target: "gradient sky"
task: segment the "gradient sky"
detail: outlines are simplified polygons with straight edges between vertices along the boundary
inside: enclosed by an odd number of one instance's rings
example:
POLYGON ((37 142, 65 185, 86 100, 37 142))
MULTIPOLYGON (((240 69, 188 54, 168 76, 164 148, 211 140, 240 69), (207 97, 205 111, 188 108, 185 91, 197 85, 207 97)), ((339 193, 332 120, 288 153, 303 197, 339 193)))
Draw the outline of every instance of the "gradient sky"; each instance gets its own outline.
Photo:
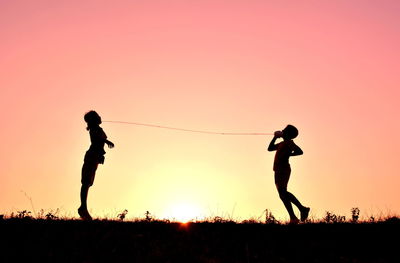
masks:
MULTIPOLYGON (((94 109, 106 120, 134 121, 194 129, 253 132, 271 132, 284 128, 288 122, 298 127, 300 134, 296 141, 305 155, 291 158, 292 172, 289 188, 305 205, 312 206, 312 216, 319 218, 327 211, 350 216, 351 207, 360 207, 362 216, 400 214, 399 177, 400 138, 399 104, 400 88, 400 1, 392 1, 97 1, 17 1, 0 1, 0 123, 0 214, 21 210, 60 209, 63 214, 75 217, 79 204, 80 174, 84 154, 90 143, 83 116, 86 111, 94 109)), ((272 166, 274 154, 265 150, 271 136, 224 136, 197 134, 117 124, 103 123, 102 127, 116 147, 107 151, 105 165, 99 167, 94 185, 90 190, 88 204, 94 216, 111 217, 128 208, 128 217, 142 217, 147 210, 159 218, 226 216, 242 219, 259 217, 264 209, 268 209, 279 219, 289 218, 274 186, 272 166)))

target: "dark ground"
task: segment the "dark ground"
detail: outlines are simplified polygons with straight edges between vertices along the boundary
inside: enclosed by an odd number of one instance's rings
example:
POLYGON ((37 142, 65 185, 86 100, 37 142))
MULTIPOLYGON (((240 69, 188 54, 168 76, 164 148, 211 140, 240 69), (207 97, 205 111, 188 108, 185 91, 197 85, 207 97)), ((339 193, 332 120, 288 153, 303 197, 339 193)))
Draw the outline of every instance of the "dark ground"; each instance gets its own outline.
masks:
POLYGON ((239 262, 249 263, 260 262, 374 262, 400 262, 400 224, 399 219, 385 222, 352 224, 348 223, 327 224, 323 223, 306 224, 294 226, 282 225, 220 223, 191 223, 184 225, 177 223, 153 222, 131 222, 97 221, 88 222, 67 220, 0 219, 0 262, 132 262, 184 262, 188 263, 205 262, 215 263, 222 262, 234 263, 239 262))

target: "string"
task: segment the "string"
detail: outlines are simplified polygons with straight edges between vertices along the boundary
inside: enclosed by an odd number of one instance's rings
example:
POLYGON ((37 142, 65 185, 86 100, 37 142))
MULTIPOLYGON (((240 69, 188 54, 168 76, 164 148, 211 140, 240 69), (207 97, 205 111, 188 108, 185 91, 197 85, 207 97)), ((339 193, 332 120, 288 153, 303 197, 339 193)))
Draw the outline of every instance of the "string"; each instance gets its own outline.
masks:
POLYGON ((180 131, 196 133, 208 134, 219 135, 273 135, 273 133, 269 133, 251 132, 218 132, 214 131, 198 130, 193 129, 181 128, 166 126, 154 124, 150 124, 134 122, 120 121, 107 120, 102 122, 124 124, 142 126, 157 128, 173 130, 180 131))

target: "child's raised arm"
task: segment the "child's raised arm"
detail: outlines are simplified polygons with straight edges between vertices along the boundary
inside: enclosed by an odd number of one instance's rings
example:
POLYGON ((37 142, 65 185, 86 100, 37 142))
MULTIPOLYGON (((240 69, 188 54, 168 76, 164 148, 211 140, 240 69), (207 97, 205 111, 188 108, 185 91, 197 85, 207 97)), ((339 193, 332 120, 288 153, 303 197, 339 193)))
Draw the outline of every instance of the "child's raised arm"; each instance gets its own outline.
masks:
POLYGON ((276 146, 275 142, 277 138, 278 137, 274 137, 271 141, 268 147, 268 151, 273 151, 277 150, 277 144, 276 146))
POLYGON ((282 132, 278 131, 274 133, 274 136, 270 143, 268 147, 268 151, 273 151, 277 150, 277 144, 275 144, 276 140, 280 137, 282 136, 282 132))

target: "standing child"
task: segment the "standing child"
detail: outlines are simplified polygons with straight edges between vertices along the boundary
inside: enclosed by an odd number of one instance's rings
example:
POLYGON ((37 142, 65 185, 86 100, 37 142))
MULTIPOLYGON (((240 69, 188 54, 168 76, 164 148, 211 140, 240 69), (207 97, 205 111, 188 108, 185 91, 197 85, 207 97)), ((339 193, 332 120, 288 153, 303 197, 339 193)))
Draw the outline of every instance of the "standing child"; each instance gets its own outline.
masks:
POLYGON ((107 137, 103 130, 99 125, 102 123, 101 118, 95 111, 90 111, 84 115, 84 119, 87 124, 87 130, 89 131, 91 143, 89 150, 85 153, 84 162, 82 169, 82 173, 81 182, 82 183, 80 195, 81 205, 78 210, 79 216, 84 220, 91 220, 92 218, 89 213, 87 207, 87 199, 89 187, 93 185, 94 180, 96 171, 99 163, 102 164, 104 163, 104 154, 106 153, 104 150, 104 144, 107 144, 109 148, 113 148, 115 146, 111 141, 107 140, 107 137))
POLYGON ((303 206, 293 194, 287 191, 287 187, 291 171, 291 168, 289 162, 289 157, 294 156, 302 155, 303 151, 292 140, 297 137, 298 133, 297 128, 291 125, 287 125, 287 127, 282 131, 278 131, 274 133, 274 137, 270 143, 268 147, 268 151, 276 151, 274 162, 273 171, 274 169, 275 182, 280 198, 284 204, 287 211, 288 211, 290 218, 290 224, 298 224, 299 220, 294 213, 292 203, 295 204, 300 211, 301 221, 305 221, 308 217, 309 212, 310 208, 303 206), (276 144, 276 140, 282 136, 283 141, 276 144))

